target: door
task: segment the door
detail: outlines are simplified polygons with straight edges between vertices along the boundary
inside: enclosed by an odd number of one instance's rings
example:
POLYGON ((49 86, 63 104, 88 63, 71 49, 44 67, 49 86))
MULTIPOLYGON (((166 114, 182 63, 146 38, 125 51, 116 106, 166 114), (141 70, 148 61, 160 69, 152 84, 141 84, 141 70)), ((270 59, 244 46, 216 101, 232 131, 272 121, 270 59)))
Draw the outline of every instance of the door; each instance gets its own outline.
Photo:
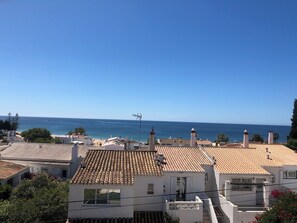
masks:
POLYGON ((176 200, 176 185, 177 177, 171 177, 170 188, 170 201, 172 201, 176 200))
POLYGON ((267 179, 256 179, 256 205, 260 206, 264 206, 264 202, 263 187, 264 184, 262 183, 267 179))
POLYGON ((177 177, 176 186, 176 200, 183 201, 187 200, 186 199, 187 187, 187 182, 186 177, 177 177))

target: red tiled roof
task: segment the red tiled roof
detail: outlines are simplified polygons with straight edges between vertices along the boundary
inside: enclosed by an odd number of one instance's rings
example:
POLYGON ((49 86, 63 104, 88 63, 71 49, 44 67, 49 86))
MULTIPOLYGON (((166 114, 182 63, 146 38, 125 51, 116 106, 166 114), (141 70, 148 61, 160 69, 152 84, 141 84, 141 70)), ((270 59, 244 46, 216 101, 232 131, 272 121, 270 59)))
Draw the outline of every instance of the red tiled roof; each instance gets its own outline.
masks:
POLYGON ((0 160, 0 179, 7 179, 26 169, 28 169, 28 167, 21 165, 0 160))
POLYGON ((256 149, 252 148, 227 148, 223 147, 217 148, 205 148, 205 151, 211 156, 215 158, 216 162, 215 168, 222 174, 242 174, 265 175, 271 175, 264 167, 281 167, 281 163, 274 159, 267 159, 266 154, 263 154, 256 149))
POLYGON ((163 212, 155 211, 136 211, 138 212, 134 212, 134 218, 96 218, 98 219, 93 218, 77 219, 68 219, 67 223, 164 223, 166 222, 165 219, 163 212))
POLYGON ((72 184, 121 184, 130 185, 134 184, 134 175, 157 176, 162 176, 162 167, 157 165, 154 160, 156 152, 152 151, 119 151, 97 150, 89 150, 83 162, 84 164, 78 170, 71 181, 72 184))
POLYGON ((158 153, 163 154, 166 159, 167 164, 163 166, 165 167, 163 169, 164 171, 168 171, 179 172, 179 171, 186 172, 205 172, 205 171, 201 165, 211 165, 212 163, 202 151, 200 148, 194 147, 196 148, 190 147, 169 147, 157 146, 156 148, 158 152, 158 153))

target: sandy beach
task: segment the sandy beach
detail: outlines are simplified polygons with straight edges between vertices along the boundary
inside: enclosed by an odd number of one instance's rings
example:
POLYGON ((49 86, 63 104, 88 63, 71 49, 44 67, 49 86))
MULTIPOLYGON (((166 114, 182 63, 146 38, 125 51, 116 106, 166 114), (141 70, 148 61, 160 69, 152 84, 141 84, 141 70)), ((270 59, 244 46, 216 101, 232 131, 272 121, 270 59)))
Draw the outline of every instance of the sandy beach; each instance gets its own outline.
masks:
POLYGON ((96 146, 100 146, 104 144, 106 140, 107 139, 93 139, 93 145, 96 146))

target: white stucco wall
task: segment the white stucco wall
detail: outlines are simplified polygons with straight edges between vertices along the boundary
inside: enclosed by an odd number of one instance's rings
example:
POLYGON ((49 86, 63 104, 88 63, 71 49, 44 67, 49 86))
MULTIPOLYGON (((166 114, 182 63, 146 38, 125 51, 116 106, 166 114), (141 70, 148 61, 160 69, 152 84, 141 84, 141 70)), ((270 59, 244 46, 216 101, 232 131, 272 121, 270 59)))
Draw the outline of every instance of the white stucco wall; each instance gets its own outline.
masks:
MULTIPOLYGON (((216 179, 216 174, 219 174, 215 172, 215 170, 212 165, 204 165, 202 166, 205 170, 205 171, 207 178, 205 181, 205 191, 209 198, 210 197, 211 199, 213 204, 218 204, 219 202, 219 194, 218 187, 216 179)), ((219 177, 218 178, 219 180, 219 177)))
POLYGON ((220 206, 222 211, 224 215, 224 222, 227 223, 238 223, 237 220, 238 206, 235 205, 228 201, 227 201, 221 194, 219 198, 220 202, 220 206))
MULTIPOLYGON (((256 205, 256 186, 252 186, 252 190, 250 191, 235 191, 231 189, 230 192, 230 201, 234 204, 240 206, 248 206, 252 207, 256 205)), ((268 175, 248 175, 234 174, 230 175, 224 174, 220 174, 219 177, 219 190, 222 190, 224 184, 226 180, 228 180, 232 183, 232 179, 236 178, 247 179, 253 179, 252 183, 256 183, 256 179, 266 179, 266 181, 270 182, 271 177, 268 175)))
POLYGON ((202 222, 203 218, 203 208, 202 210, 198 210, 194 211, 190 210, 180 210, 168 211, 168 214, 174 219, 179 219, 179 222, 184 223, 193 223, 202 222))
POLYGON ((42 162, 23 161, 14 160, 9 160, 9 162, 13 162, 14 163, 19 164, 30 167, 30 172, 33 173, 37 173, 35 174, 41 173, 42 168, 46 168, 48 170, 48 174, 58 177, 61 177, 62 171, 63 169, 67 170, 67 178, 70 178, 70 165, 69 163, 61 164, 50 163, 42 162))
POLYGON ((165 201, 163 198, 163 176, 135 176, 135 184, 133 185, 134 189, 134 211, 163 211, 164 209, 165 201), (148 183, 149 184, 154 184, 154 194, 147 194, 148 183))
POLYGON ((132 185, 87 185, 71 184, 69 193, 68 216, 70 218, 118 218, 122 217, 129 218, 133 218, 134 202, 134 189, 132 185), (121 201, 120 206, 104 205, 87 205, 83 204, 84 194, 84 189, 121 189, 121 201))
POLYGON ((237 222, 242 223, 250 223, 256 220, 255 219, 255 218, 257 214, 261 214, 264 212, 262 211, 238 211, 237 216, 236 218, 238 219, 237 222))
POLYGON ((280 173, 280 182, 278 182, 282 185, 281 186, 288 188, 293 191, 297 191, 297 179, 284 179, 283 176, 283 172, 286 171, 297 171, 297 165, 285 165, 287 166, 283 166, 283 168, 281 172, 280 173))
POLYGON ((21 178, 22 174, 29 173, 30 171, 29 166, 27 169, 23 170, 16 174, 6 179, 0 180, 0 185, 2 185, 6 184, 10 181, 12 180, 12 185, 10 185, 14 187, 20 184, 22 180, 21 178))
POLYGON ((220 205, 224 215, 224 222, 227 223, 249 223, 254 221, 257 214, 261 214, 264 212, 262 211, 239 211, 237 205, 235 205, 228 201, 221 195, 220 198, 220 205))
MULTIPOLYGON (((282 168, 278 167, 264 167, 264 169, 265 169, 272 174, 271 176, 267 178, 269 183, 272 184, 268 187, 270 187, 270 191, 272 191, 276 189, 278 190, 280 189, 280 185, 282 180, 281 172, 282 168), (272 178, 273 176, 274 178, 274 182, 271 182, 272 178)), ((297 166, 296 169, 297 171, 297 166)))
POLYGON ((164 181, 166 198, 170 201, 171 200, 175 200, 176 196, 176 178, 179 177, 187 177, 186 200, 195 200, 195 196, 197 196, 199 191, 200 192, 204 192, 205 190, 205 173, 203 172, 199 173, 195 172, 164 172, 164 181))

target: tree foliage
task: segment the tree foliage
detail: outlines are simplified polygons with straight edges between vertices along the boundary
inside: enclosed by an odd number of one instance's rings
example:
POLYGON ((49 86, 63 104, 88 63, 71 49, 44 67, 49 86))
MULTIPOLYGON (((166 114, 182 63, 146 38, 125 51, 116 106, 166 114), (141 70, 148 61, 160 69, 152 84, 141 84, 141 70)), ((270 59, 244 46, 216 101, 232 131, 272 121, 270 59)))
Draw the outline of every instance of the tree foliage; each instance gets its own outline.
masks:
POLYGON ((290 223, 296 223, 297 221, 297 193, 290 191, 281 192, 277 191, 273 191, 272 194, 277 200, 271 209, 267 210, 262 214, 257 216, 256 218, 256 222, 259 223, 283 223, 281 222, 290 223))
POLYGON ((278 141, 279 137, 279 133, 275 132, 273 132, 273 141, 276 142, 278 141))
POLYGON ((289 137, 290 138, 297 139, 297 99, 295 99, 294 104, 293 114, 291 120, 292 121, 290 134, 289 137))
POLYGON ((291 138, 289 139, 288 140, 286 146, 292 149, 293 150, 297 150, 297 139, 291 138))
POLYGON ((22 137, 24 137, 24 140, 29 142, 44 143, 48 143, 53 142, 53 140, 51 136, 51 132, 48 130, 44 128, 33 128, 31 129, 26 130, 28 131, 23 131, 21 134, 22 137))
POLYGON ((253 137, 252 138, 251 141, 254 142, 259 142, 263 143, 264 142, 264 138, 259 134, 255 134, 251 136, 253 137))
POLYGON ((35 222, 51 221, 60 222, 64 222, 67 217, 67 208, 68 190, 69 186, 67 181, 63 182, 58 181, 50 178, 46 175, 38 175, 31 180, 25 180, 18 186, 14 189, 12 193, 10 198, 4 202, 0 202, 0 208, 4 209, 0 213, 0 220, 5 223, 16 222, 16 223, 20 222, 24 223, 35 222))
POLYGON ((77 127, 79 128, 75 128, 75 129, 68 132, 68 135, 74 135, 72 134, 79 135, 86 135, 86 130, 82 127, 77 127))
POLYGON ((0 185, 0 200, 4 200, 9 198, 12 190, 12 187, 8 184, 3 184, 5 185, 0 185))
POLYGON ((216 138, 216 142, 219 143, 224 142, 228 142, 229 140, 228 136, 223 133, 219 133, 216 138))
POLYGON ((0 120, 0 130, 11 131, 11 130, 16 131, 18 129, 19 125, 19 118, 18 113, 13 117, 12 118, 11 113, 9 113, 6 120, 0 120))

